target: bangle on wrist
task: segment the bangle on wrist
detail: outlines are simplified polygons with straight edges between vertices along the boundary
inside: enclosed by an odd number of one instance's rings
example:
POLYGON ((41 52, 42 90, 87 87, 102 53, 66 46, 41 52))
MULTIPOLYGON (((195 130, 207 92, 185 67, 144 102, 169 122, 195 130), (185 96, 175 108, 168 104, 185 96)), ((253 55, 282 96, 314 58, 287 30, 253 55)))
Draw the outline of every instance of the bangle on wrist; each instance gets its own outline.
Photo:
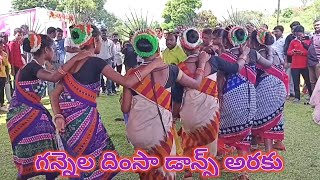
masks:
POLYGON ((137 71, 134 72, 136 73, 134 73, 137 78, 139 81, 140 82, 142 83, 142 79, 143 81, 141 73, 138 69, 137 71))
POLYGON ((66 72, 62 69, 61 65, 58 69, 58 72, 63 75, 66 75, 66 72))

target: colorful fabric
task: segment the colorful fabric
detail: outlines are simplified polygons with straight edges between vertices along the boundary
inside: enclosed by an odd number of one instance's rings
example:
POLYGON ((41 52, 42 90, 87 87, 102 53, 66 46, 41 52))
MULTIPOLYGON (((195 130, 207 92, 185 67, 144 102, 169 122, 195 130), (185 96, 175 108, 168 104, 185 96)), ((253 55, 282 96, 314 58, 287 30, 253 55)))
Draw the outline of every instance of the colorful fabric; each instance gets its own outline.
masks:
POLYGON ((175 172, 166 172, 163 167, 164 163, 164 158, 171 155, 176 156, 176 145, 173 136, 175 133, 175 129, 173 126, 173 119, 171 109, 171 88, 167 89, 156 83, 156 91, 158 102, 158 106, 154 99, 154 95, 152 90, 152 86, 148 87, 149 80, 146 77, 142 83, 138 83, 131 89, 138 94, 132 97, 132 100, 129 118, 126 128, 127 136, 130 142, 131 142, 135 149, 141 149, 147 151, 149 155, 157 155, 161 160, 160 168, 151 169, 146 172, 140 173, 140 179, 145 180, 153 179, 157 180, 168 179, 175 179, 175 172), (161 103, 160 99, 166 100, 168 97, 168 103, 161 103), (159 112, 160 110, 162 121, 159 112))
MULTIPOLYGON (((244 70, 240 71, 240 73, 227 75, 226 79, 226 83, 223 92, 221 110, 219 140, 219 145, 220 150, 224 149, 226 145, 237 148, 238 150, 249 151, 250 144, 251 140, 251 129, 254 117, 256 113, 256 91, 254 85, 256 73, 255 72, 255 65, 245 65, 244 70)), ((236 62, 237 58, 238 57, 228 52, 221 55, 221 57, 227 61, 232 62, 236 62)))
POLYGON ((30 52, 33 53, 37 52, 40 49, 42 40, 41 37, 41 35, 37 34, 30 34, 29 33, 28 38, 30 42, 30 46, 31 48, 30 52))
POLYGON ((93 30, 92 25, 88 24, 78 24, 72 29, 71 34, 72 40, 74 43, 75 44, 79 46, 83 46, 87 44, 91 44, 93 42, 92 39, 91 40, 93 30))
POLYGON ((146 58, 153 56, 158 50, 159 48, 159 41, 156 34, 153 30, 149 29, 147 29, 145 30, 136 32, 132 39, 132 43, 136 53, 137 53, 139 57, 146 58), (148 51, 141 51, 137 46, 140 41, 146 41, 152 45, 152 48, 148 51))
MULTIPOLYGON (((207 146, 210 150, 210 155, 216 156, 217 150, 217 142, 219 127, 219 119, 220 119, 218 94, 216 81, 217 79, 217 74, 215 73, 208 76, 203 79, 200 87, 198 90, 186 88, 184 88, 184 93, 180 111, 180 116, 182 124, 182 132, 181 134, 183 151, 185 156, 191 157, 192 153, 195 148, 203 146, 207 146)), ((179 68, 190 77, 196 76, 192 73, 191 73, 185 63, 179 64, 179 68)))
MULTIPOLYGON (((213 80, 207 77, 205 77, 202 81, 200 86, 198 90, 199 91, 205 94, 210 95, 214 97, 217 97, 218 95, 218 89, 216 80, 213 80)), ((187 67, 185 63, 180 63, 178 66, 184 73, 190 77, 194 78, 195 76, 195 74, 190 73, 190 72, 187 67)))
POLYGON ((70 156, 77 157, 90 155, 94 157, 97 165, 95 169, 87 173, 81 173, 81 179, 95 180, 106 179, 111 179, 118 173, 103 172, 99 170, 99 162, 101 159, 104 151, 108 151, 110 150, 115 151, 115 148, 101 120, 101 117, 97 109, 96 98, 100 88, 100 81, 89 85, 83 85, 76 81, 71 74, 67 74, 63 80, 64 90, 60 97, 60 106, 62 113, 66 119, 66 133, 60 134, 65 150, 70 156))
MULTIPOLYGON (((156 102, 156 99, 159 105, 168 110, 171 111, 171 92, 165 89, 164 87, 157 83, 155 83, 155 94, 153 93, 153 88, 151 80, 148 78, 144 78, 142 82, 140 83, 135 84, 132 88, 135 92, 145 97, 154 102, 156 102), (156 95, 157 98, 155 99, 155 96, 156 95)), ((131 72, 134 73, 134 71, 131 72)))
MULTIPOLYGON (((237 75, 238 76, 242 79, 247 79, 249 80, 251 84, 255 84, 256 82, 256 73, 254 68, 249 68, 251 67, 245 66, 248 68, 242 68, 240 71, 237 75)), ((237 61, 237 57, 231 53, 229 52, 225 52, 227 53, 223 53, 220 55, 220 59, 221 58, 228 62, 232 63, 236 63, 237 61)))
POLYGON ((266 37, 267 33, 271 33, 268 31, 263 29, 259 29, 257 32, 256 38, 259 44, 263 45, 267 45, 265 44, 266 42, 266 37))
POLYGON ((180 41, 181 45, 185 48, 189 50, 193 50, 199 48, 202 43, 201 35, 200 34, 197 29, 193 28, 189 28, 185 30, 182 35, 180 41), (198 33, 198 37, 199 37, 197 41, 195 42, 189 42, 187 36, 187 35, 189 31, 196 31, 198 33))
POLYGON ((159 144, 154 146, 149 149, 145 149, 148 155, 151 156, 155 156, 157 157, 162 161, 160 162, 161 166, 159 169, 151 169, 151 170, 140 173, 140 180, 151 180, 149 179, 156 180, 164 180, 162 179, 171 180, 175 180, 175 173, 168 173, 166 174, 163 170, 164 161, 165 157, 168 157, 175 154, 175 148, 174 150, 175 144, 173 135, 175 132, 175 128, 171 128, 171 130, 167 133, 167 137, 164 137, 164 140, 160 141, 159 144))
POLYGON ((266 68, 259 64, 257 64, 257 68, 269 74, 270 75, 271 75, 278 79, 285 85, 287 93, 289 92, 289 78, 288 76, 282 67, 273 65, 271 67, 267 68, 266 68))
POLYGON ((228 39, 231 44, 235 47, 236 46, 241 45, 247 41, 248 37, 248 33, 247 29, 239 26, 231 26, 229 30, 228 31, 228 39), (237 35, 235 34, 240 30, 242 30, 244 32, 243 39, 238 39, 237 35))
MULTIPOLYGON (((206 146, 210 147, 211 143, 212 143, 218 139, 219 121, 219 113, 216 113, 214 119, 204 126, 198 128, 194 128, 193 130, 188 132, 184 129, 182 129, 181 140, 182 138, 182 145, 184 156, 191 157, 193 152, 195 148, 200 147, 206 146)), ((215 144, 215 147, 209 149, 209 153, 215 157, 217 154, 217 144, 215 144)))
MULTIPOLYGON (((256 92, 257 94, 257 112, 254 119, 253 123, 252 132, 253 136, 258 136, 264 139, 269 139, 284 140, 284 117, 283 112, 287 94, 286 87, 284 83, 280 78, 273 75, 268 75, 266 76, 257 78, 256 92)), ((265 72, 259 69, 258 71, 265 72)))
POLYGON ((16 90, 15 90, 12 98, 7 116, 7 126, 12 146, 14 162, 18 170, 18 179, 26 179, 40 175, 46 175, 47 178, 53 179, 60 174, 54 173, 37 172, 34 168, 34 164, 36 159, 36 155, 44 152, 57 150, 57 144, 55 138, 55 127, 52 121, 52 117, 46 108, 42 105, 40 101, 45 92, 46 86, 46 82, 39 80, 18 82, 20 72, 19 70, 16 80, 16 90))

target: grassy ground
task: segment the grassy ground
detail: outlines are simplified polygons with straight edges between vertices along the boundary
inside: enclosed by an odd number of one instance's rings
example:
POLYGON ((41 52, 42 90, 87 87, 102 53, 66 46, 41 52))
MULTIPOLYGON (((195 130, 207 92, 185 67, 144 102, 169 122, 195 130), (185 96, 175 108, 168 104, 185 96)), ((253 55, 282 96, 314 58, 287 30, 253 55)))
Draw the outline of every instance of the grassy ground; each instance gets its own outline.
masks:
MULTIPOLYGON (((287 103, 285 111, 286 121, 286 138, 285 143, 287 147, 287 151, 283 153, 279 153, 285 158, 285 170, 280 173, 262 173, 250 174, 252 180, 314 180, 319 179, 320 161, 320 145, 319 141, 320 133, 319 129, 320 127, 313 123, 311 117, 312 109, 308 106, 297 104, 287 103)), ((98 98, 99 110, 103 119, 103 121, 117 149, 122 156, 129 156, 133 153, 133 149, 127 142, 125 135, 125 129, 124 122, 120 122, 114 121, 115 118, 122 117, 118 101, 119 96, 109 97, 103 96, 98 98)), ((16 176, 16 170, 12 160, 12 152, 5 121, 6 114, 0 115, 0 178, 6 180, 13 180, 16 176)), ((138 179, 137 174, 127 173, 121 173, 114 179, 138 179)), ((230 173, 223 173, 219 179, 228 180, 235 176, 230 173)), ((48 109, 50 109, 49 100, 44 98, 44 103, 48 109)), ((177 178, 181 180, 181 175, 177 178)))

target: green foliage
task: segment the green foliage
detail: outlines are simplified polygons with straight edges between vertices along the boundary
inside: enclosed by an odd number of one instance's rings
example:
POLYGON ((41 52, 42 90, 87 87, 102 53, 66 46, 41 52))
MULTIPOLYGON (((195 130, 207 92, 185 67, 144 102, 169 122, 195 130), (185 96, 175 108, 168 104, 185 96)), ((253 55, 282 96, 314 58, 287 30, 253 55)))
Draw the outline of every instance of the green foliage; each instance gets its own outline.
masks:
POLYGON ((211 27, 215 27, 218 23, 217 17, 215 16, 211 10, 204 10, 197 14, 196 23, 196 27, 203 28, 208 27, 206 26, 211 27))
POLYGON ((172 21, 168 23, 162 23, 161 26, 162 29, 174 29, 175 27, 174 23, 172 21))
POLYGON ((260 26, 263 24, 268 24, 266 16, 261 12, 259 11, 248 11, 250 10, 242 11, 233 11, 232 9, 232 11, 228 13, 228 17, 224 17, 224 21, 220 23, 222 23, 225 26, 232 24, 234 24, 244 26, 248 23, 252 23, 256 26, 260 26))
POLYGON ((20 10, 27 9, 37 7, 43 7, 48 9, 66 12, 76 14, 76 20, 79 22, 87 22, 89 21, 101 26, 107 27, 109 31, 112 32, 116 31, 120 29, 121 23, 118 18, 114 15, 106 11, 104 7, 106 0, 46 0, 42 1, 38 0, 13 0, 12 3, 14 10, 20 10))
POLYGON ((292 18, 292 17, 294 13, 293 9, 289 8, 287 8, 283 10, 282 17, 288 19, 292 18))
MULTIPOLYGON (((313 31, 313 22, 320 14, 320 0, 315 0, 308 6, 306 6, 298 8, 287 8, 280 11, 280 16, 279 20, 280 20, 279 24, 284 26, 285 28, 285 33, 289 33, 291 31, 289 25, 294 21, 299 21, 305 28, 306 32, 310 32, 313 31)), ((270 24, 269 24, 271 29, 272 28, 276 25, 276 11, 275 14, 271 17, 269 19, 270 24)))
POLYGON ((109 32, 113 32, 117 31, 117 26, 118 28, 121 24, 121 21, 113 14, 106 11, 107 10, 102 10, 97 14, 96 14, 94 22, 96 24, 99 26, 102 26, 107 28, 109 32))
POLYGON ((106 0, 46 0, 42 1, 36 0, 13 0, 12 3, 14 9, 16 10, 20 10, 32 8, 37 7, 43 7, 48 9, 66 12, 76 14, 77 16, 77 20, 83 21, 87 19, 93 20, 97 17, 95 16, 101 16, 99 15, 104 14, 104 5, 106 2, 106 0))
POLYGON ((65 11, 69 12, 86 13, 90 12, 103 10, 104 5, 106 2, 106 0, 41 0, 43 1, 37 0, 12 0, 12 5, 15 10, 22 10, 37 7, 42 7, 47 8, 51 10, 65 11))
POLYGON ((38 7, 45 7, 52 10, 55 10, 59 4, 59 0, 26 0, 12 0, 12 6, 14 10, 21 10, 33 8, 38 7))
POLYGON ((165 26, 169 28, 169 29, 173 29, 175 27, 180 24, 187 24, 187 25, 195 19, 197 15, 196 11, 201 8, 202 4, 201 0, 169 0, 166 4, 162 15, 165 20, 163 26, 165 26))
POLYGON ((97 16, 101 16, 101 14, 104 14, 104 5, 106 2, 106 0, 62 0, 59 5, 57 9, 58 10, 67 12, 72 13, 77 15, 77 20, 86 22, 89 21, 93 22, 96 21, 97 16))
POLYGON ((64 11, 82 13, 91 13, 98 12, 104 9, 104 5, 106 2, 106 0, 62 0, 59 6, 59 10, 64 11))

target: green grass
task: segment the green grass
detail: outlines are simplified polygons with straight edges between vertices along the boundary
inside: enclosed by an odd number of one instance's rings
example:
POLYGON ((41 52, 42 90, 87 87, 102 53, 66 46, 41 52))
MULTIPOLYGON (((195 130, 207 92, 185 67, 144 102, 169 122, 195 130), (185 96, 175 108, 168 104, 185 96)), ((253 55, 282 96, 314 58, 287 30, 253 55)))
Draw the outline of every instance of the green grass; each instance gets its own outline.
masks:
MULTIPOLYGON (((320 158, 320 135, 319 126, 314 123, 313 122, 311 117, 312 109, 308 106, 297 104, 287 103, 285 111, 286 120, 285 143, 288 151, 279 153, 285 158, 285 170, 280 173, 251 173, 250 175, 251 179, 256 180, 314 180, 319 179, 320 158)), ((133 148, 128 144, 126 139, 124 122, 113 121, 115 118, 122 117, 118 100, 120 96, 109 97, 103 96, 98 98, 98 107, 103 119, 103 121, 120 155, 125 156, 130 156, 133 152, 133 148)), ((6 180, 12 180, 16 178, 16 169, 13 163, 11 146, 6 126, 5 119, 6 115, 4 114, 0 116, 0 178, 6 180)), ((115 179, 138 179, 137 174, 129 173, 119 173, 115 179)), ((230 173, 223 173, 219 179, 228 180, 235 176, 230 173)), ((47 108, 50 109, 50 107, 48 99, 44 99, 43 101, 47 108)), ((181 179, 181 173, 178 179, 181 179)), ((41 177, 35 179, 41 179, 41 177)))

